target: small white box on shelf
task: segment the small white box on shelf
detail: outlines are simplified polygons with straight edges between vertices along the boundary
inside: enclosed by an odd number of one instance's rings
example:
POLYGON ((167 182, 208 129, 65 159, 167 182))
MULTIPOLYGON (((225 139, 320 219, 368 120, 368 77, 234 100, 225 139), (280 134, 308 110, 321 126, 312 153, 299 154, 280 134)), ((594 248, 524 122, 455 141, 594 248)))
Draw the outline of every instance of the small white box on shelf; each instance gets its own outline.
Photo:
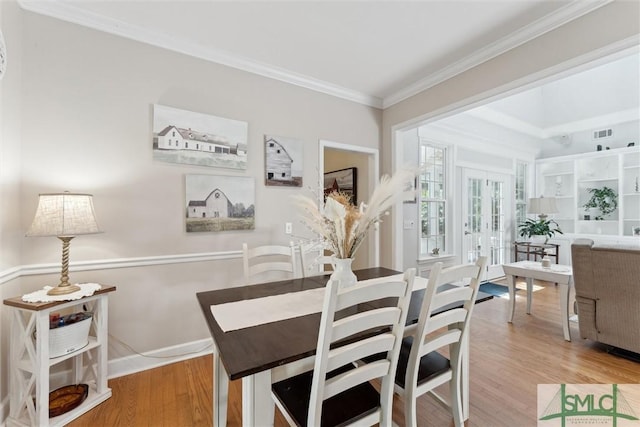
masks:
POLYGON ((84 313, 85 318, 76 322, 67 324, 50 329, 49 338, 49 357, 53 358, 65 355, 71 353, 84 347, 88 344, 88 336, 92 318, 91 313, 84 313))

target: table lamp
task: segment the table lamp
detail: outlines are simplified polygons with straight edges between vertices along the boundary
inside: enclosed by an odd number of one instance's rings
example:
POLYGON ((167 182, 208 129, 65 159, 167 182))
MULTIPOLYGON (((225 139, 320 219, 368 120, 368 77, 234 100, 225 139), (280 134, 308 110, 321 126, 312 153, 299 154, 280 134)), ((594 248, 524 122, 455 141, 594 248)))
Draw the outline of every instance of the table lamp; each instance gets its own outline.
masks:
POLYGON ((541 221, 546 219, 548 215, 547 214, 555 213, 559 212, 556 203, 556 199, 553 197, 545 197, 541 195, 539 198, 529 198, 528 209, 527 213, 537 214, 541 221))
POLYGON ((32 224, 25 236, 57 236, 62 242, 62 267, 60 283, 55 287, 48 291, 48 295, 61 295, 70 293, 80 290, 78 286, 70 284, 68 275, 69 253, 70 240, 77 235, 99 233, 101 232, 96 221, 92 199, 92 195, 65 192, 59 193, 40 194, 37 210, 32 224))

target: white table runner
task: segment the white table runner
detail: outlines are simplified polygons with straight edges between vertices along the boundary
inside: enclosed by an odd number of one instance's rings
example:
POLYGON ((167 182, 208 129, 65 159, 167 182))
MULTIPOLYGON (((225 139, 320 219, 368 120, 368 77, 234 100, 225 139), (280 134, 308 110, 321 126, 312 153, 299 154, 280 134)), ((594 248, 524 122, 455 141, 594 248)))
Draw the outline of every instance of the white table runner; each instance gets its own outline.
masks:
POLYGON ((220 304, 211 306, 212 313, 221 329, 225 332, 246 328, 254 326, 288 319, 321 312, 324 298, 325 287, 265 297, 220 304))
MULTIPOLYGON (((237 301, 214 305, 210 307, 212 313, 218 324, 224 332, 236 330, 321 312, 324 300, 325 287, 308 290, 246 300, 237 301)), ((415 277, 413 290, 426 289, 427 278, 415 277)), ((401 275, 388 276, 392 280, 402 279, 401 275)))

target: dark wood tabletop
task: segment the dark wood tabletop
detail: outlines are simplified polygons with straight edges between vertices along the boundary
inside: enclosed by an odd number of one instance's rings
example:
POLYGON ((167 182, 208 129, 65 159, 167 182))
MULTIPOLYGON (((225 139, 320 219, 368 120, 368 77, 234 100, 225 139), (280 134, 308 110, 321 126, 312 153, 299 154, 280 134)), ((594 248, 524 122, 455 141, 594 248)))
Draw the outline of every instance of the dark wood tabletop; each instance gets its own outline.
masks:
MULTIPOLYGON (((212 313, 210 307, 219 304, 307 290, 324 287, 328 281, 329 275, 316 276, 197 293, 197 297, 211 333, 220 354, 221 360, 231 380, 237 379, 292 362, 315 354, 321 313, 313 314, 232 331, 223 332, 212 313)), ((353 271, 359 280, 363 280, 400 274, 398 271, 380 267, 353 271)), ((413 292, 406 324, 417 322, 425 290, 418 290, 413 292)), ((477 303, 494 297, 490 295, 479 292, 477 303)))

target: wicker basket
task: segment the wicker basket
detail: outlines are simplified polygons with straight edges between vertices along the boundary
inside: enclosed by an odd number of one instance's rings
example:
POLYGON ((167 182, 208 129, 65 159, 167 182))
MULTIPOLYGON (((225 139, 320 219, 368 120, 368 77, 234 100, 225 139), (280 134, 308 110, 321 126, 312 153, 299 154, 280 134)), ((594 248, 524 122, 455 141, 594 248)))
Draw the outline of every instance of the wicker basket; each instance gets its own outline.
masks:
POLYGON ((73 352, 84 347, 88 344, 88 336, 92 318, 90 315, 88 317, 80 321, 55 328, 49 330, 49 354, 51 358, 62 356, 73 352))

